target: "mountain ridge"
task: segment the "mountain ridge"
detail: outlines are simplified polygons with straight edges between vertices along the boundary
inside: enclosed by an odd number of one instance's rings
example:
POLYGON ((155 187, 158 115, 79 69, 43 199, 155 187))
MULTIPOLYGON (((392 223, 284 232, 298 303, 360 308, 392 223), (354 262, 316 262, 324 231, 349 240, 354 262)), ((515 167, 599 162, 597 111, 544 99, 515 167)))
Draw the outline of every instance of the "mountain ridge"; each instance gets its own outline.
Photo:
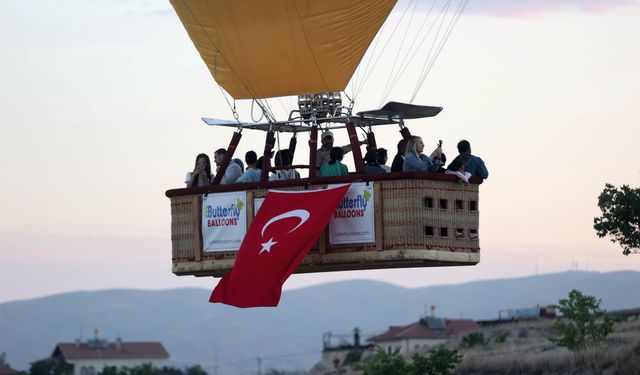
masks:
POLYGON ((609 310, 637 307, 640 303, 640 292, 627 286, 640 284, 640 272, 633 271, 599 272, 576 272, 569 272, 409 288, 383 282, 363 279, 333 282, 284 291, 279 308, 240 309, 224 305, 208 303, 210 288, 181 288, 160 290, 118 289, 68 292, 26 300, 17 300, 0 303, 0 351, 7 352, 7 361, 15 368, 28 370, 28 363, 50 355, 56 343, 72 341, 97 327, 110 342, 119 336, 125 341, 162 341, 170 354, 171 365, 182 366, 198 363, 211 373, 215 367, 221 374, 255 371, 255 362, 247 362, 246 358, 263 357, 265 368, 308 368, 320 359, 323 332, 350 333, 357 325, 364 335, 382 332, 392 325, 404 325, 416 321, 430 305, 437 305, 437 316, 452 318, 495 319, 500 309, 529 307, 556 303, 575 288, 601 299, 603 307, 609 310), (278 358, 282 353, 311 353, 287 358, 278 358))

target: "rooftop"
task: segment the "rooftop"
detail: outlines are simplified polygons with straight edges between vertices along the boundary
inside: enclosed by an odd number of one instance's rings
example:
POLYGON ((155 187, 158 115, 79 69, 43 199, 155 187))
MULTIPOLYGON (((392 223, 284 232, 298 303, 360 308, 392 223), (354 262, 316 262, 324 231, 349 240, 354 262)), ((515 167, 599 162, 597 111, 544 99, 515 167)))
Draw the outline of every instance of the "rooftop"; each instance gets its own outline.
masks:
POLYGON ((405 326, 391 326, 388 331, 376 336, 369 338, 369 341, 376 342, 395 341, 401 339, 446 339, 452 336, 472 331, 481 328, 474 320, 464 320, 442 319, 428 317, 405 326))
POLYGON ((109 343, 101 339, 98 346, 94 339, 87 342, 63 343, 58 343, 53 353, 53 356, 61 355, 66 360, 95 359, 169 359, 169 354, 160 342, 123 342, 119 340, 113 343, 109 343))

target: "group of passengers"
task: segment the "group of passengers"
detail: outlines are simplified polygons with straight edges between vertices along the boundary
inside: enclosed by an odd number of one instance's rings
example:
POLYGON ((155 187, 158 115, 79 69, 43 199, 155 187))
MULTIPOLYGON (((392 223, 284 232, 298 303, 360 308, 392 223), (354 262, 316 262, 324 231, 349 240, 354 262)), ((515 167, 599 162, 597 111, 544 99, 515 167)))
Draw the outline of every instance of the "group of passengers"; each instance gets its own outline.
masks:
MULTIPOLYGON (((387 150, 383 148, 367 151, 364 158, 364 173, 382 173, 406 171, 411 172, 438 172, 457 176, 459 180, 468 183, 470 177, 475 176, 485 179, 488 177, 488 171, 482 159, 472 154, 469 142, 464 139, 457 144, 459 155, 444 169, 446 158, 442 150, 441 144, 428 156, 423 153, 425 145, 421 137, 412 135, 409 139, 403 139, 397 143, 398 152, 394 157, 391 167, 386 165, 388 159, 387 150)), ((339 147, 333 147, 333 132, 327 130, 321 134, 321 147, 317 152, 316 166, 319 176, 348 176, 348 168, 342 161, 344 154, 352 150, 351 145, 339 147)), ((222 184, 260 182, 263 157, 257 158, 255 151, 250 151, 245 154, 246 170, 242 161, 238 158, 230 160, 220 182, 222 184)), ((300 175, 294 168, 285 168, 292 165, 293 159, 293 154, 288 148, 277 152, 274 157, 275 170, 269 176, 269 181, 299 179, 300 175)), ((199 154, 196 159, 194 171, 188 174, 186 179, 187 187, 194 187, 210 185, 213 181, 210 159, 206 154, 199 154)), ((218 172, 228 152, 222 148, 215 151, 214 160, 218 172)), ((366 140, 359 143, 366 144, 366 140)))

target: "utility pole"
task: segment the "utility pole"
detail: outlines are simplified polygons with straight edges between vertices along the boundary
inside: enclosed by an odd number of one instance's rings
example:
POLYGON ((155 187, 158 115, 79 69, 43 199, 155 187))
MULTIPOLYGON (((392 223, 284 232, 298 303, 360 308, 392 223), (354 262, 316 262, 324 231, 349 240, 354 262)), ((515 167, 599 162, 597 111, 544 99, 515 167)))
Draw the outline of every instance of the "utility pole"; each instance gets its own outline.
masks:
POLYGON ((257 357, 257 362, 258 370, 257 375, 262 375, 261 362, 261 358, 259 357, 257 357))

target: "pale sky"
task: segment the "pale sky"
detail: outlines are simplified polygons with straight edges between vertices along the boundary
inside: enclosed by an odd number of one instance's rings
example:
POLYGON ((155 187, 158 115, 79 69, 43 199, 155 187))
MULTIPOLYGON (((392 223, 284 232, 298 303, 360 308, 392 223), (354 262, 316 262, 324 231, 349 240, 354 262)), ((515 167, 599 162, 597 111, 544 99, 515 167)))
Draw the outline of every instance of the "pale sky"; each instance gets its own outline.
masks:
MULTIPOLYGON (((163 289, 187 286, 214 287, 212 278, 176 277, 171 272, 170 207, 164 191, 183 186, 184 173, 192 169, 196 154, 227 146, 233 130, 205 127, 199 117, 232 118, 226 103, 168 1, 70 0, 0 0, 0 301, 30 298, 59 292, 113 288, 163 289)), ((623 257, 621 248, 595 235, 592 219, 599 214, 596 198, 606 183, 640 186, 640 158, 637 145, 640 135, 640 7, 638 1, 496 1, 471 1, 414 102, 445 107, 436 118, 407 123, 414 134, 421 135, 429 146, 443 139, 445 152, 455 156, 455 143, 464 137, 471 142, 474 153, 485 159, 491 177, 480 188, 481 263, 474 267, 408 269, 293 275, 285 285, 285 289, 344 279, 374 279, 412 287, 565 271, 575 262, 582 271, 640 270, 640 255, 623 257)), ((377 108, 385 82, 383 68, 393 64, 390 56, 380 62, 383 71, 369 80, 356 104, 356 111, 377 108)), ((237 153, 262 149, 264 133, 246 131, 237 153)), ((393 155, 398 136, 396 127, 377 130, 378 143, 393 155)), ((402 83, 387 100, 408 101, 413 87, 402 83)), ((347 143, 346 134, 337 134, 337 143, 347 143)), ((299 146, 303 150, 308 136, 300 135, 299 146)), ((304 163, 304 151, 296 153, 297 162, 304 163)), ((243 106, 242 120, 251 119, 243 106)))

